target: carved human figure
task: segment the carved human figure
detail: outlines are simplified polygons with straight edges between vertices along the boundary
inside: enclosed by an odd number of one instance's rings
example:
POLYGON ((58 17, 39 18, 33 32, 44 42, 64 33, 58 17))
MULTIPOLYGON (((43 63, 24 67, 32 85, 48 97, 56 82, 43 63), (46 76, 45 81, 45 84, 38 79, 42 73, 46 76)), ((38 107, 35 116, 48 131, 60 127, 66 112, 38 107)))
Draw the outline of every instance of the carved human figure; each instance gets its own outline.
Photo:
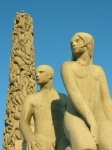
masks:
POLYGON ((14 86, 19 86, 20 84, 20 70, 17 64, 13 63, 12 66, 10 73, 10 83, 16 85, 14 86))
POLYGON ((89 34, 87 33, 79 32, 74 35, 71 40, 71 47, 73 58, 72 56, 72 61, 68 61, 63 63, 61 70, 62 77, 64 84, 69 96, 69 99, 67 107, 64 118, 64 128, 66 135, 68 138, 71 144, 70 145, 66 150, 86 150, 88 149, 93 150, 97 150, 98 147, 99 149, 100 150, 111 150, 112 148, 112 114, 111 101, 110 97, 106 80, 103 69, 99 66, 95 65, 92 64, 92 59, 94 43, 93 37, 89 34))
POLYGON ((40 86, 40 90, 37 92, 32 94, 27 97, 23 104, 23 107, 20 119, 20 129, 22 133, 27 144, 27 146, 28 150, 53 150, 57 149, 61 150, 65 148, 68 143, 65 141, 67 141, 64 133, 63 126, 63 120, 64 116, 65 108, 67 104, 67 99, 66 95, 59 93, 54 89, 52 81, 53 80, 54 72, 52 68, 50 66, 46 65, 42 65, 36 68, 36 81, 39 86, 40 86), (34 120, 35 129, 34 134, 32 131, 30 127, 30 122, 32 115, 34 120), (61 145, 60 143, 61 140, 61 145))

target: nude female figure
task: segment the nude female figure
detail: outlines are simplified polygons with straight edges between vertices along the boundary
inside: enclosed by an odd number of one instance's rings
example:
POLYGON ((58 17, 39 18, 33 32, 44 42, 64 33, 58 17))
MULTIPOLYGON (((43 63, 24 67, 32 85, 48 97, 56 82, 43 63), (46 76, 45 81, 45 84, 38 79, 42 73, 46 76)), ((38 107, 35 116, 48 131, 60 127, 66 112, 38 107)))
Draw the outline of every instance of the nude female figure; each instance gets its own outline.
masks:
POLYGON ((61 68, 61 73, 63 81, 69 97, 69 100, 68 105, 65 113, 64 120, 64 128, 66 135, 70 142, 70 146, 65 149, 68 150, 112 150, 112 112, 111 101, 105 76, 103 70, 100 66, 94 65, 92 63, 92 57, 93 53, 94 43, 93 37, 89 34, 87 33, 79 32, 74 35, 71 40, 71 47, 73 58, 72 56, 72 61, 70 61, 64 62, 61 68))

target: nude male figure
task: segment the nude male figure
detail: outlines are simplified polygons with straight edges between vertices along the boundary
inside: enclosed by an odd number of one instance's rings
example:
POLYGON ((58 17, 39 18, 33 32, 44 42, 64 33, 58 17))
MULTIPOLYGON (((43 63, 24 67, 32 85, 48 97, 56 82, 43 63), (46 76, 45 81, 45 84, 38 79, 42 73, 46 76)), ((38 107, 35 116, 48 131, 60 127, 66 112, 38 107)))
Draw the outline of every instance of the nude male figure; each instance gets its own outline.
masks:
POLYGON ((94 43, 92 36, 86 33, 79 32, 74 35, 71 40, 71 44, 72 56, 73 56, 72 61, 68 61, 63 63, 61 70, 62 77, 64 84, 69 96, 69 99, 67 107, 64 118, 64 127, 66 135, 68 138, 70 142, 70 146, 65 149, 68 150, 103 150, 112 150, 112 112, 111 101, 105 76, 103 70, 100 66, 94 65, 92 63, 92 59, 94 43))
POLYGON ((36 68, 36 81, 39 86, 40 86, 40 90, 39 91, 28 96, 25 101, 23 105, 23 109, 21 114, 20 123, 20 129, 22 133, 27 144, 27 146, 28 150, 54 150, 56 149, 61 150, 65 148, 67 143, 63 128, 63 120, 64 116, 65 108, 67 104, 67 99, 66 95, 59 93, 54 89, 52 81, 53 79, 54 73, 53 69, 49 66, 45 65, 42 65, 36 68), (32 115, 34 120, 35 129, 34 134, 29 126, 32 115))

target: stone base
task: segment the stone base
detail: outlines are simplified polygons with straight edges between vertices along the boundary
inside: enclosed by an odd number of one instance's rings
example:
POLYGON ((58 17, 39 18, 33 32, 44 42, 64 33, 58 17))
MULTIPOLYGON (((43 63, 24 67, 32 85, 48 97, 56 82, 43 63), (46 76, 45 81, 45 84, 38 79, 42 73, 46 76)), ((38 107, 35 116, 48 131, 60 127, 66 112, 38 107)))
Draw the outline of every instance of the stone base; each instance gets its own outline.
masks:
POLYGON ((26 150, 26 142, 22 140, 19 140, 15 141, 15 150, 26 150))

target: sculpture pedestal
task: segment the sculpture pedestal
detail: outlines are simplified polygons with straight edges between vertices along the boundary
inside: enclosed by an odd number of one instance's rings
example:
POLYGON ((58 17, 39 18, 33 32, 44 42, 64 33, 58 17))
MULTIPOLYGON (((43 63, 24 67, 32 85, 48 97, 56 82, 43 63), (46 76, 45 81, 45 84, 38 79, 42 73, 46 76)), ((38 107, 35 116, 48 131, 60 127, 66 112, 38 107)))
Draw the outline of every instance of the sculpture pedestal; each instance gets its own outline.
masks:
POLYGON ((15 150, 26 150, 26 142, 22 140, 19 140, 15 141, 15 150))

